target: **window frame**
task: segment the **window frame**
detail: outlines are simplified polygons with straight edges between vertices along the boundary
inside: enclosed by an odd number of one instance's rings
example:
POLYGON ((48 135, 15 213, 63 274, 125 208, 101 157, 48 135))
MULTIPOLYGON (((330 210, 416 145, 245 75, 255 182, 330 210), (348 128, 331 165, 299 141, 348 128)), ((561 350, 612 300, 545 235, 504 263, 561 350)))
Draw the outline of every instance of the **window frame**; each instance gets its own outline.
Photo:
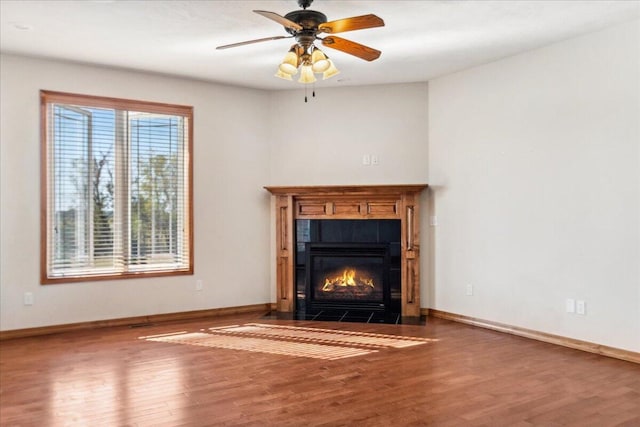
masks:
POLYGON ((40 205, 41 217, 40 228, 41 232, 40 245, 40 275, 42 284, 59 284, 63 283, 157 277, 194 274, 194 233, 193 186, 193 107, 189 106, 127 99, 78 94, 45 90, 40 90, 40 205), (48 105, 52 103, 110 109, 181 116, 187 120, 187 141, 185 153, 187 166, 186 177, 186 202, 187 212, 184 219, 187 223, 185 235, 188 239, 188 268, 183 269, 160 271, 139 271, 133 270, 106 274, 53 277, 49 277, 49 250, 51 249, 49 232, 50 216, 55 212, 50 212, 49 187, 50 168, 49 159, 49 125, 48 105))

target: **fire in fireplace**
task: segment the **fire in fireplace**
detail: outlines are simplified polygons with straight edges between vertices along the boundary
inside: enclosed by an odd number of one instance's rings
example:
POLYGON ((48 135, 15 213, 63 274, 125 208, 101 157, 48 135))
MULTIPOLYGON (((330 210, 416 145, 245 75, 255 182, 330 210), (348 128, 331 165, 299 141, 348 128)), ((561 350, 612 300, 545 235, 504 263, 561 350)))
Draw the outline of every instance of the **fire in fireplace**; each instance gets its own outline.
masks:
POLYGON ((373 279, 369 276, 365 270, 364 274, 362 269, 359 271, 354 268, 348 267, 343 270, 341 274, 331 275, 325 279, 325 283, 322 287, 322 291, 330 294, 347 293, 351 294, 355 298, 371 294, 376 288, 373 279))

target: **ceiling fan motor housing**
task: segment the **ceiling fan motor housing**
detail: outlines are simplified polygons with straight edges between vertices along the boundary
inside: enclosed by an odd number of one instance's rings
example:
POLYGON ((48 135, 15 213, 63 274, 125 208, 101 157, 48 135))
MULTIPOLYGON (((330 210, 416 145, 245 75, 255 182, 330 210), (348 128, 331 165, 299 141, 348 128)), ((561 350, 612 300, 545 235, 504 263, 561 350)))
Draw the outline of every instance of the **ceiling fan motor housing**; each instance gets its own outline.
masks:
MULTIPOLYGON (((316 32, 318 25, 328 22, 326 15, 320 12, 311 10, 298 10, 289 13, 285 15, 285 18, 298 24, 304 28, 305 30, 312 29, 316 32)), ((285 27, 286 31, 296 36, 297 30, 285 27)))
POLYGON ((298 24, 304 28, 302 30, 298 30, 285 27, 285 30, 289 33, 295 36, 298 43, 306 50, 313 44, 317 37, 318 26, 327 22, 327 16, 320 12, 311 10, 297 10, 289 13, 285 15, 285 18, 298 24))

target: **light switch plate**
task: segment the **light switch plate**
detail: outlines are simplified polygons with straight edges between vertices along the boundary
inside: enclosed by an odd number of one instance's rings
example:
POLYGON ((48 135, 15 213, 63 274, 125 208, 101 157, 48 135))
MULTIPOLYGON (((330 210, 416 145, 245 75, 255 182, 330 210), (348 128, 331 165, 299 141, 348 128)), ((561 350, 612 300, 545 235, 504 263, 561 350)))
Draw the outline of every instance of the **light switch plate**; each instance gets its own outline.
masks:
POLYGON ((569 313, 575 313, 576 309, 575 300, 571 298, 567 298, 569 299, 566 299, 566 312, 569 313))
POLYGON ((32 292, 25 292, 24 295, 24 305, 33 305, 34 303, 34 296, 32 292))

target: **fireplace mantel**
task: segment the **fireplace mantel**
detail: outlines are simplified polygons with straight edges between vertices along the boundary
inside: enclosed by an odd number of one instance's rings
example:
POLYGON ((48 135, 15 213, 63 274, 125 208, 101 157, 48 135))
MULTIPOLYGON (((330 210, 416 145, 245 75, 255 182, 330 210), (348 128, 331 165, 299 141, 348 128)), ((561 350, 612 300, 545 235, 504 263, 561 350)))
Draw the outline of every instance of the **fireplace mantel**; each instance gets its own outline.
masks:
POLYGON ((276 233, 276 254, 277 262, 276 279, 277 311, 291 313, 295 310, 294 261, 295 252, 294 235, 295 219, 397 219, 401 221, 401 265, 402 317, 420 317, 420 281, 419 256, 420 252, 419 195, 428 186, 424 183, 411 185, 366 185, 338 186, 271 186, 263 187, 276 197, 275 209, 276 233))

